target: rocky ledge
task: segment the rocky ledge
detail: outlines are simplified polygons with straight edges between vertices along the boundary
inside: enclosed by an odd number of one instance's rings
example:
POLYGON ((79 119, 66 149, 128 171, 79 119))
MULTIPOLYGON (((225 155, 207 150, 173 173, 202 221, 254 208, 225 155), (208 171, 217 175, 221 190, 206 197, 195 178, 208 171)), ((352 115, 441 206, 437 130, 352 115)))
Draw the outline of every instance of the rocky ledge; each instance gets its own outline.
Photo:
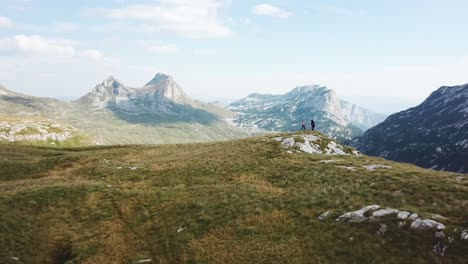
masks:
POLYGON ((274 141, 279 142, 284 149, 287 149, 288 154, 293 152, 293 151, 311 154, 339 155, 347 155, 362 156, 359 152, 349 147, 343 145, 319 133, 313 134, 297 134, 291 135, 284 137, 275 137, 270 139, 274 141))

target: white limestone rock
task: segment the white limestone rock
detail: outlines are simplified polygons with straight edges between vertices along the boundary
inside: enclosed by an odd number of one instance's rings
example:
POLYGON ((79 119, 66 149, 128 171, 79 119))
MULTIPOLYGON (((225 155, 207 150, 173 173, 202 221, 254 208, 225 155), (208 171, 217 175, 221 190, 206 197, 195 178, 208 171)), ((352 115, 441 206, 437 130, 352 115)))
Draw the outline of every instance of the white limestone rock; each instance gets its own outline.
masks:
POLYGON ((386 232, 388 228, 386 224, 380 224, 380 228, 377 233, 377 235, 383 236, 386 232))
POLYGON ((136 263, 149 263, 153 262, 152 259, 143 259, 141 260, 140 260, 136 263))
POLYGON ((411 225, 410 227, 412 230, 421 231, 426 231, 435 229, 438 230, 444 230, 445 228, 446 227, 442 224, 433 220, 429 219, 423 219, 425 220, 420 219, 416 219, 411 225))
POLYGON ((389 208, 384 208, 386 209, 381 209, 374 212, 373 212, 372 216, 377 217, 383 217, 394 214, 398 214, 399 212, 400 211, 395 209, 389 208))
POLYGON ((322 214, 318 217, 318 220, 322 221, 328 218, 328 217, 332 214, 328 211, 322 214))
POLYGON ((401 220, 405 220, 409 218, 407 217, 410 217, 411 213, 406 211, 401 211, 397 214, 397 218, 401 220))
POLYGON ((418 214, 415 213, 411 214, 408 218, 409 220, 414 221, 420 218, 418 214))
POLYGON ((338 166, 338 168, 347 169, 345 170, 353 171, 357 171, 357 168, 352 166, 347 167, 349 166, 338 166))
POLYGON ((370 165, 367 165, 363 167, 365 168, 369 171, 374 171, 378 169, 392 169, 392 166, 380 164, 374 164, 370 165))
POLYGON ((437 231, 435 234, 434 238, 437 240, 439 240, 443 241, 445 238, 446 237, 443 231, 437 231))
POLYGON ((319 146, 315 144, 312 143, 312 144, 308 141, 307 140, 303 143, 296 143, 296 147, 297 145, 301 151, 310 154, 322 154, 322 151, 321 151, 319 146))
POLYGON ((283 140, 281 144, 284 148, 290 148, 294 146, 295 145, 295 141, 294 138, 287 138, 283 140))
POLYGON ((468 230, 465 230, 461 232, 460 239, 463 241, 468 241, 468 230))
POLYGON ((378 205, 370 205, 355 211, 346 213, 340 216, 336 219, 336 221, 345 222, 355 223, 359 223, 367 221, 368 218, 364 215, 370 211, 374 211, 379 209, 381 207, 378 205))

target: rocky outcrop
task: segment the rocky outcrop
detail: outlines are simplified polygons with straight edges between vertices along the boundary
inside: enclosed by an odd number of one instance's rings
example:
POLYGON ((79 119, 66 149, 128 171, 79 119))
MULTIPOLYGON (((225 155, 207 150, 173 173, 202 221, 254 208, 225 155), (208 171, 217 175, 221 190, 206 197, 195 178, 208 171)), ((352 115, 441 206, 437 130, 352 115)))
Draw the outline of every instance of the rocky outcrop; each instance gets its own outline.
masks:
POLYGON ((420 231, 424 231, 433 230, 435 229, 440 231, 445 229, 445 226, 442 224, 433 220, 429 219, 417 219, 411 224, 410 228, 413 230, 420 231))
POLYGON ((10 121, 0 121, 0 141, 2 140, 10 142, 33 141, 41 141, 62 142, 67 140, 73 137, 75 131, 73 128, 55 123, 53 123, 46 121, 17 121, 14 120, 10 121))
POLYGON ((381 207, 378 205, 370 205, 355 211, 346 213, 338 217, 336 220, 341 222, 358 223, 365 222, 368 220, 367 213, 373 211, 377 210, 381 207))
MULTIPOLYGON (((405 229, 411 221, 410 230, 420 232, 434 232, 434 239, 435 243, 432 250, 435 255, 442 256, 446 256, 449 245, 455 241, 452 237, 447 238, 443 230, 446 229, 445 225, 432 219, 421 219, 418 214, 391 208, 382 208, 378 205, 369 205, 358 210, 346 213, 338 217, 335 221, 351 223, 379 222, 380 218, 395 216, 398 220, 397 225, 399 229, 405 229)), ((380 227, 376 234, 382 237, 386 233, 389 227, 386 223, 380 223, 380 227)), ((468 230, 464 230, 461 234, 461 241, 468 241, 468 230)))
POLYGON ((270 141, 279 142, 283 148, 290 150, 296 150, 297 152, 301 152, 311 154, 340 155, 349 155, 360 156, 359 152, 355 150, 345 146, 319 133, 315 133, 311 134, 295 134, 285 137, 274 137, 270 139, 270 141))

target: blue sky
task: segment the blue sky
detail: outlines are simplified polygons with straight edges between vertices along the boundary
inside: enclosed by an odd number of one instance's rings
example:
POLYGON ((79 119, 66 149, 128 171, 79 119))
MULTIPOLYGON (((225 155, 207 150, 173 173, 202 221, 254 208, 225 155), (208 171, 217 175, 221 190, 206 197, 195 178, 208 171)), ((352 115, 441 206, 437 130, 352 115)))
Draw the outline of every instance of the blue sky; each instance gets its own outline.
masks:
POLYGON ((24 0, 0 0, 0 83, 10 89, 34 95, 47 96, 81 96, 109 75, 113 75, 129 86, 142 86, 159 71, 172 75, 188 94, 196 98, 206 100, 239 98, 253 92, 268 93, 284 93, 299 85, 320 84, 336 90, 339 96, 380 112, 389 113, 417 104, 440 86, 468 83, 468 36, 466 26, 467 1, 456 0, 330 1, 309 0, 305 1, 266 0, 262 1, 222 0, 98 1, 24 0))

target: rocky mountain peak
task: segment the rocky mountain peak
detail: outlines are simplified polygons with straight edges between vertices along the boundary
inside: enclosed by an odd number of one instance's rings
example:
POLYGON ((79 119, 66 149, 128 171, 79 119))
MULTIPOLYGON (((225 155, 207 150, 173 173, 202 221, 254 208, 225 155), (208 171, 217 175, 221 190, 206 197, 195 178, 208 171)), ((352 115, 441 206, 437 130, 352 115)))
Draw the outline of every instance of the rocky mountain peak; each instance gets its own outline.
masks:
POLYGON ((182 89, 174 80, 171 76, 163 73, 157 73, 154 78, 143 87, 144 92, 153 93, 158 97, 165 99, 167 99, 178 102, 183 101, 189 97, 184 93, 182 89))
POLYGON ((320 92, 326 92, 331 90, 326 87, 325 87, 318 85, 308 85, 304 86, 300 86, 295 88, 290 92, 288 93, 297 95, 298 94, 304 94, 320 92))
POLYGON ((173 78, 170 75, 162 73, 157 73, 153 78, 152 80, 148 82, 145 86, 149 86, 159 84, 163 82, 174 82, 173 78))
POLYGON ((104 87, 109 88, 115 88, 124 87, 124 85, 117 79, 111 75, 110 75, 100 84, 104 87))

